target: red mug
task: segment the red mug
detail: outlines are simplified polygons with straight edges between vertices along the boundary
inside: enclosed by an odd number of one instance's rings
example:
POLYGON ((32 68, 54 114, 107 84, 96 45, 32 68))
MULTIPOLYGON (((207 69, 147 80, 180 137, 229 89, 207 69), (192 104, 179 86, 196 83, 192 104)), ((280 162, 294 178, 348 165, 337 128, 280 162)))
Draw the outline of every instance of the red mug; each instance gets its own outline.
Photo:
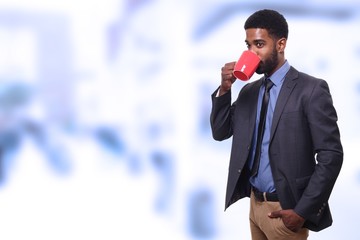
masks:
POLYGON ((249 80, 252 76, 256 70, 260 62, 260 58, 253 52, 249 50, 245 50, 247 51, 244 51, 235 65, 233 73, 234 76, 239 79, 245 81, 249 80))

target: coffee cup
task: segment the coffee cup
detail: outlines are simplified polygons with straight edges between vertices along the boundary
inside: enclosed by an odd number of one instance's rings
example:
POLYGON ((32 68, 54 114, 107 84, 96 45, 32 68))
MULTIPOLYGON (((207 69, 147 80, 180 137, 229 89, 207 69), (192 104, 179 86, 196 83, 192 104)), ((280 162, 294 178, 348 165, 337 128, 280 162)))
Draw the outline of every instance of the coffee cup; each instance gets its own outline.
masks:
POLYGON ((260 58, 253 52, 249 50, 245 50, 241 55, 234 68, 233 75, 237 78, 241 80, 246 81, 250 79, 256 70, 260 62, 260 58))

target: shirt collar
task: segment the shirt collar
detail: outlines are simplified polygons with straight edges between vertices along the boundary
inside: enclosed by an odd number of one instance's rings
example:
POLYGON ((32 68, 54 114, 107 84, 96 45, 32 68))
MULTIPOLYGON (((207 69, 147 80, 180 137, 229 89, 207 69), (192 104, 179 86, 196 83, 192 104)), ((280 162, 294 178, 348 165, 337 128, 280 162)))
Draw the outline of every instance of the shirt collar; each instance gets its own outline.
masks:
POLYGON ((271 81, 277 86, 281 84, 284 80, 286 74, 289 70, 290 69, 290 65, 286 59, 285 62, 276 72, 274 72, 270 77, 271 81))

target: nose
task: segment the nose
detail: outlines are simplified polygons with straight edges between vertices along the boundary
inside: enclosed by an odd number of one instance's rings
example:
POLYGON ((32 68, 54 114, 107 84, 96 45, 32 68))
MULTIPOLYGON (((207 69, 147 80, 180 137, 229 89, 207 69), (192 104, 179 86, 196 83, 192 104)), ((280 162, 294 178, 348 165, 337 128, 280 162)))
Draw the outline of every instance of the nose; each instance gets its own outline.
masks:
POLYGON ((258 55, 257 50, 256 52, 255 47, 250 47, 248 50, 252 52, 257 55, 258 55))

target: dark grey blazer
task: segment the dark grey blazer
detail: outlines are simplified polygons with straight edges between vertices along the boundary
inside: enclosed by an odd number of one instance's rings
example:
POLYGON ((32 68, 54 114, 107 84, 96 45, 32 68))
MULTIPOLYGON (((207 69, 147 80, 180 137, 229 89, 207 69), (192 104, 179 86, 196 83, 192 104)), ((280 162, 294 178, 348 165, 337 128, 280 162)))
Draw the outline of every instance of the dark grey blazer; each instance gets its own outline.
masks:
MULTIPOLYGON (((300 215, 306 219, 304 226, 313 231, 319 231, 331 225, 332 219, 328 204, 328 200, 342 165, 343 159, 343 153, 337 121, 337 116, 327 84, 324 80, 318 79, 300 72, 291 67, 286 76, 275 107, 270 137, 269 154, 271 168, 280 203, 283 209, 293 209, 300 215)), ((226 195, 225 209, 241 198, 250 196, 249 171, 246 163, 248 159, 255 123, 258 94, 262 79, 243 86, 236 101, 231 105, 231 91, 217 98, 215 90, 212 96, 212 110, 210 118, 213 138, 219 141, 232 137, 232 145, 226 195)))

